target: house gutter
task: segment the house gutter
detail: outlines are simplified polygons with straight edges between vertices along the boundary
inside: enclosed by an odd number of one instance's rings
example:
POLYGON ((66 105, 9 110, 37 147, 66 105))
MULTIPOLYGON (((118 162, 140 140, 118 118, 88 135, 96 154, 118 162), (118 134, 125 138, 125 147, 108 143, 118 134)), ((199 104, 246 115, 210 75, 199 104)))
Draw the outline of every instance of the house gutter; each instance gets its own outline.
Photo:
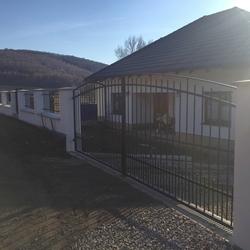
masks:
MULTIPOLYGON (((218 85, 226 87, 230 87, 235 89, 237 88, 234 83, 238 83, 237 82, 233 82, 232 85, 227 84, 219 82, 209 80, 200 78, 192 77, 181 75, 171 74, 153 73, 136 73, 134 74, 126 74, 112 75, 106 76, 94 77, 92 78, 91 76, 84 79, 84 83, 82 86, 88 83, 95 82, 101 82, 106 79, 111 78, 127 76, 140 75, 147 75, 166 76, 175 77, 183 79, 189 79, 193 80, 200 81, 216 85, 218 85)), ((238 82, 242 82, 244 81, 240 81, 238 82)), ((250 83, 250 80, 249 81, 250 83)))

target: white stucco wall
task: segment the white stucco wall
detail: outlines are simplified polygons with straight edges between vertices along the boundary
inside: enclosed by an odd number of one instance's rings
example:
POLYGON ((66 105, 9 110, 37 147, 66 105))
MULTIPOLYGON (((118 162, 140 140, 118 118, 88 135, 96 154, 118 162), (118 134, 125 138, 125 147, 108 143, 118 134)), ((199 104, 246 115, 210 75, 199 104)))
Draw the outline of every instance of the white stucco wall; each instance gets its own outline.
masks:
POLYGON ((237 106, 236 113, 236 124, 235 147, 235 159, 234 182, 234 220, 233 241, 241 248, 245 250, 249 249, 250 243, 250 239, 249 235, 250 229, 250 197, 249 193, 250 187, 250 165, 249 160, 250 138, 250 81, 247 82, 237 83, 237 98, 236 102, 237 106))
MULTIPOLYGON (((170 116, 175 118, 175 131, 177 132, 193 134, 193 132, 198 135, 211 136, 216 138, 220 133, 220 138, 225 139, 229 138, 234 141, 235 128, 234 124, 235 116, 235 108, 231 108, 231 124, 230 128, 221 126, 221 129, 217 126, 212 126, 204 124, 204 114, 205 102, 199 95, 206 92, 216 92, 223 91, 232 93, 232 103, 235 103, 235 88, 221 84, 194 79, 189 79, 174 75, 170 76, 158 75, 153 75, 151 76, 145 75, 140 77, 136 76, 127 78, 126 83, 126 124, 153 124, 155 119, 154 98, 157 98, 154 93, 161 95, 167 94, 169 100, 168 103, 168 112, 170 116), (194 95, 185 93, 185 91, 196 93, 195 102, 195 108, 194 105, 194 95), (186 121, 186 114, 188 114, 188 118, 186 121), (193 118, 195 109, 195 119, 193 118)), ((106 102, 104 105, 104 94, 103 89, 98 90, 97 94, 98 114, 106 115, 106 120, 113 122, 121 122, 121 115, 112 114, 112 93, 121 93, 121 89, 118 79, 109 79, 103 83, 106 85, 106 102), (108 84, 114 84, 115 82, 119 86, 108 87, 108 84)), ((208 73, 205 71, 198 71, 199 75, 206 77, 208 73)), ((226 72, 220 71, 221 75, 226 72)), ((215 72, 219 76, 219 72, 215 72)))
POLYGON ((7 95, 8 91, 2 91, 0 92, 1 98, 0 109, 0 113, 1 113, 8 116, 12 116, 12 109, 11 105, 7 104, 7 95))
POLYGON ((66 151, 74 151, 74 126, 73 103, 73 92, 74 88, 70 87, 68 88, 63 88, 59 89, 60 103, 60 114, 55 114, 44 110, 45 103, 46 99, 43 94, 47 90, 41 89, 32 90, 34 98, 34 108, 29 108, 25 107, 25 94, 28 90, 18 90, 17 96, 18 104, 18 116, 16 113, 16 104, 15 93, 11 91, 11 103, 7 105, 6 95, 7 91, 1 91, 2 102, 0 104, 0 113, 10 116, 15 116, 20 120, 39 127, 43 127, 66 135, 66 151))

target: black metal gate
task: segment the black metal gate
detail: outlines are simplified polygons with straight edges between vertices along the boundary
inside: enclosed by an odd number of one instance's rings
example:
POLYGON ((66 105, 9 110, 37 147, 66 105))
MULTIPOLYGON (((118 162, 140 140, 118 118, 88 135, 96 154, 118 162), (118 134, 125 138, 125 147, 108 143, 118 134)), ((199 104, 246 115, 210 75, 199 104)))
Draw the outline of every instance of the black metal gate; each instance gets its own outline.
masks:
POLYGON ((235 88, 228 85, 192 78, 183 77, 174 75, 159 75, 155 74, 146 76, 126 76, 110 78, 86 83, 74 91, 75 138, 75 146, 76 150, 158 191, 212 218, 229 227, 233 227, 233 219, 234 131, 235 107, 233 103, 235 88))

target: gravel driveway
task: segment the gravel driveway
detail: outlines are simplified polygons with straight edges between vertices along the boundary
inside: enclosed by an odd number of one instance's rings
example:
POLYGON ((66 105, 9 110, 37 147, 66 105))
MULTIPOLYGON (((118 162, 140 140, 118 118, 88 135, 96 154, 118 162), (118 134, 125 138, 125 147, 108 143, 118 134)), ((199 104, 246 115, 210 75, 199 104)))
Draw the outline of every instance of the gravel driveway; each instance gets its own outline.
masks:
POLYGON ((205 249, 233 249, 229 242, 225 239, 171 207, 134 188, 126 182, 99 169, 90 164, 69 155, 47 134, 36 128, 11 118, 0 115, 0 246, 0 250, 74 249, 78 250, 89 249, 205 249))
MULTIPOLYGON (((151 197, 154 196, 160 200, 165 200, 164 204, 156 202, 150 203, 145 206, 136 206, 132 207, 124 205, 123 209, 119 210, 109 208, 109 212, 115 216, 113 220, 86 232, 75 238, 75 244, 72 249, 82 250, 83 249, 119 249, 123 250, 130 249, 169 249, 173 250, 190 249, 213 249, 217 250, 226 249, 226 250, 235 249, 234 245, 229 243, 228 238, 231 238, 231 231, 224 228, 225 230, 220 230, 221 226, 214 224, 210 219, 208 223, 206 219, 201 219, 197 213, 193 212, 190 213, 186 211, 184 206, 179 206, 176 202, 156 193, 150 189, 143 186, 132 180, 126 178, 124 182, 128 182, 142 191, 145 198, 141 197, 141 199, 146 199, 147 195, 143 193, 149 193, 151 197), (203 225, 208 225, 210 229, 207 228, 203 225), (187 214, 191 215, 191 219, 187 214), (221 235, 227 236, 223 238, 221 235)), ((106 195, 99 197, 94 202, 100 204, 106 200, 118 200, 122 203, 123 194, 119 195, 106 195)), ((122 181, 123 177, 114 171, 93 161, 80 156, 88 162, 92 162, 97 167, 116 176, 122 181)))
POLYGON ((110 223, 106 223, 100 227, 90 230, 76 239, 75 249, 128 249, 174 249, 178 250, 185 249, 234 249, 224 239, 209 231, 205 228, 172 209, 162 205, 150 206, 142 208, 134 208, 125 210, 126 215, 122 215, 110 223))

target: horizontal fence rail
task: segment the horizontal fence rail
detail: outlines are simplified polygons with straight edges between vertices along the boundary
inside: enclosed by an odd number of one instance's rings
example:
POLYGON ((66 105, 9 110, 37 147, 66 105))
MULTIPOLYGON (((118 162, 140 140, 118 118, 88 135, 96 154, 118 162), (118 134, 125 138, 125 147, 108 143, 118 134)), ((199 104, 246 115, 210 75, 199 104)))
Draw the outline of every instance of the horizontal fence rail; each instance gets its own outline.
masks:
POLYGON ((187 78, 168 75, 152 75, 148 76, 126 76, 86 83, 74 91, 75 145, 76 150, 108 166, 165 195, 177 200, 194 209, 229 227, 233 227, 233 191, 234 169, 234 131, 235 105, 233 101, 235 88, 225 85, 193 78, 187 78))

